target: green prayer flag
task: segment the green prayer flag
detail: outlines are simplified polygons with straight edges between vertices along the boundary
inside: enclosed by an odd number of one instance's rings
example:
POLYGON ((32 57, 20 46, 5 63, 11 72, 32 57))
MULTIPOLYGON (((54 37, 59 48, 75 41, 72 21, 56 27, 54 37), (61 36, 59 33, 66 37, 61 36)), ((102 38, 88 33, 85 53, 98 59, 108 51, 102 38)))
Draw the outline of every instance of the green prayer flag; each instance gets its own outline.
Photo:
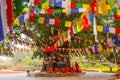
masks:
POLYGON ((112 17, 113 14, 117 14, 117 8, 112 8, 114 9, 111 9, 108 15, 108 16, 112 17))
POLYGON ((90 25, 90 30, 93 31, 93 25, 90 25))
POLYGON ((43 4, 44 3, 48 1, 46 0, 41 0, 41 4, 43 4))
POLYGON ((76 6, 76 8, 82 8, 82 4, 81 3, 77 3, 76 6))
POLYGON ((75 24, 74 29, 75 33, 78 33, 79 32, 76 25, 75 24))
POLYGON ((65 21, 62 21, 61 19, 60 26, 65 26, 65 21))
POLYGON ((15 6, 15 9, 14 10, 16 14, 16 16, 19 16, 25 6, 27 6, 27 5, 29 2, 29 0, 14 0, 14 2, 13 2, 15 6))
POLYGON ((54 14, 62 13, 62 10, 60 9, 55 9, 54 12, 54 14))

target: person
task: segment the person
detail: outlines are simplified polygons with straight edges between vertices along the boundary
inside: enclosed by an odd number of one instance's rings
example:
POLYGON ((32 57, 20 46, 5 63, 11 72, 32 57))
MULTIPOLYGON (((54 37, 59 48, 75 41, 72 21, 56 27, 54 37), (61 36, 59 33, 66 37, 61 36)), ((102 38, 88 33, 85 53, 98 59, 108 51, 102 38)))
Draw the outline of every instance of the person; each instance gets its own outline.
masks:
POLYGON ((118 69, 118 71, 114 76, 118 78, 120 75, 120 69, 118 69))
POLYGON ((55 73, 59 73, 60 71, 60 70, 57 66, 54 71, 55 73))
POLYGON ((77 62, 75 64, 75 68, 76 70, 74 71, 78 72, 82 72, 77 62))
POLYGON ((69 71, 70 73, 74 73, 75 71, 74 67, 70 67, 69 71))
POLYGON ((52 63, 53 61, 53 72, 57 66, 58 68, 58 64, 57 64, 59 61, 58 57, 54 56, 52 63))

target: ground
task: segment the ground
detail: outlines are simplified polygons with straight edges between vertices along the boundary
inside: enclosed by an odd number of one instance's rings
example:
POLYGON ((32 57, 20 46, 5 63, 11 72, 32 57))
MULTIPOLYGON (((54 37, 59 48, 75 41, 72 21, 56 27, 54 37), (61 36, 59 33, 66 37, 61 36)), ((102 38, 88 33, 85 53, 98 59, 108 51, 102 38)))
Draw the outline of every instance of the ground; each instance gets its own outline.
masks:
POLYGON ((28 74, 24 73, 10 74, 0 74, 0 80, 106 80, 113 79, 113 78, 112 74, 114 73, 109 73, 95 72, 85 72, 87 73, 80 76, 68 77, 36 77, 38 78, 34 77, 29 77, 25 76, 28 74))

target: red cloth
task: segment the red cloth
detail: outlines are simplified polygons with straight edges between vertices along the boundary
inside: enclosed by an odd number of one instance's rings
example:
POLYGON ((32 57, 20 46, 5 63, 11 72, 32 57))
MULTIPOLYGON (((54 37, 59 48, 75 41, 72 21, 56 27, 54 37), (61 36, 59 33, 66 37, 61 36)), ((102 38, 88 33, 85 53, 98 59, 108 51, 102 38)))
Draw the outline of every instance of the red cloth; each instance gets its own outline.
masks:
POLYGON ((34 4, 39 5, 40 4, 40 0, 34 0, 34 4))
POLYGON ((29 19, 30 21, 34 21, 35 17, 34 9, 33 8, 30 12, 29 19))
POLYGON ((55 71, 53 72, 57 73, 60 72, 59 68, 55 68, 55 71))
POLYGON ((5 14, 7 14, 8 22, 8 27, 10 28, 11 25, 13 20, 12 17, 13 11, 12 0, 6 0, 7 6, 7 10, 6 8, 7 13, 5 14))
POLYGON ((69 72, 68 71, 67 68, 62 68, 62 72, 65 73, 69 72))
POLYGON ((73 67, 69 69, 69 72, 74 73, 75 71, 75 69, 73 67))
POLYGON ((45 14, 53 14, 53 10, 51 9, 47 9, 45 12, 45 14))
POLYGON ((120 34, 120 28, 116 28, 116 29, 115 33, 118 34, 120 34))
POLYGON ((55 20, 55 25, 60 25, 60 20, 56 19, 55 20))
POLYGON ((71 2, 71 9, 75 9, 76 7, 76 3, 75 2, 71 2))

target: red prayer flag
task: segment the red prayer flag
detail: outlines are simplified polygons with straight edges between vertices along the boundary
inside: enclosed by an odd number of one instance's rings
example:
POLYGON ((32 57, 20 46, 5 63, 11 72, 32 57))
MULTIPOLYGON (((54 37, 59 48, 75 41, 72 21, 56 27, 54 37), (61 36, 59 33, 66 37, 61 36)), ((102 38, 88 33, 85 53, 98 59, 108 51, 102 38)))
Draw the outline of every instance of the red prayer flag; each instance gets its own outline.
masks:
POLYGON ((70 27, 70 35, 73 35, 74 34, 73 27, 70 27))
POLYGON ((90 30, 90 25, 88 24, 84 24, 84 30, 90 30))
POLYGON ((34 4, 39 5, 40 4, 40 0, 34 0, 34 4))
POLYGON ((75 9, 76 7, 76 3, 75 2, 71 2, 71 9, 75 9))
POLYGON ((118 34, 120 34, 120 28, 116 28, 116 29, 115 33, 118 34))
POLYGON ((114 14, 113 17, 114 19, 120 21, 120 16, 116 14, 114 14))
POLYGON ((35 17, 34 9, 30 11, 29 19, 30 21, 34 21, 35 17))
POLYGON ((56 19, 55 20, 55 25, 60 25, 60 20, 56 19))
POLYGON ((45 14, 53 14, 53 10, 51 9, 47 9, 45 12, 45 14))
POLYGON ((95 7, 97 3, 96 4, 96 0, 93 0, 93 1, 90 6, 91 8, 92 13, 94 14, 94 7, 95 7))
POLYGON ((6 8, 7 13, 5 14, 7 14, 8 22, 8 27, 10 28, 11 25, 13 20, 12 17, 13 6, 12 5, 12 0, 6 0, 7 6, 7 10, 6 8))

